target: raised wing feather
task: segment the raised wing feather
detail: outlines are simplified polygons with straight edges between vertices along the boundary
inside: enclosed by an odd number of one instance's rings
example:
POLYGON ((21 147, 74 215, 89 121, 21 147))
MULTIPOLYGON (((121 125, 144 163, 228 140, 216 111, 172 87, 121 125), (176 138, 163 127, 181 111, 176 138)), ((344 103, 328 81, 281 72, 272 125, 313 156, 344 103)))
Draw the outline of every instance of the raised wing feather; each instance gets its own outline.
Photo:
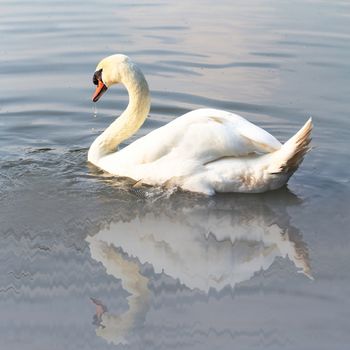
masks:
POLYGON ((246 120, 237 127, 238 131, 245 140, 254 147, 256 152, 261 153, 269 153, 277 150, 281 148, 282 144, 273 136, 269 133, 263 129, 253 124, 246 120))

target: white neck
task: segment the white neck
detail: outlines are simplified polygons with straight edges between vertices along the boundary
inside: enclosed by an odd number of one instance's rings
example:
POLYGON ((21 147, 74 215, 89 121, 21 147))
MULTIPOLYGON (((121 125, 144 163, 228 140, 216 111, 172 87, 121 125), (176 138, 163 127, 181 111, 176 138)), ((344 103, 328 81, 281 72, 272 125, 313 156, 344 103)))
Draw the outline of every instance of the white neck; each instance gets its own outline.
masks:
POLYGON ((115 152, 119 144, 131 136, 141 127, 148 115, 150 108, 150 97, 148 85, 143 74, 139 68, 131 63, 130 63, 120 72, 120 81, 127 89, 129 96, 129 103, 125 111, 99 136, 95 139, 90 148, 88 154, 88 160, 95 165, 102 157, 115 152))

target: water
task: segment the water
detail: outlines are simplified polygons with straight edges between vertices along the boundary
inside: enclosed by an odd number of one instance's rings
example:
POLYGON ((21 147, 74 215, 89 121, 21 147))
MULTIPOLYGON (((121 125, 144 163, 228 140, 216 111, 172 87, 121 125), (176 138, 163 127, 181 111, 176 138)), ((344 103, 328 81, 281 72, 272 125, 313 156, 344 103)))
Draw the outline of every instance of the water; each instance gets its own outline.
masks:
POLYGON ((1 32, 0 169, 0 305, 1 309, 0 328, 1 348, 8 349, 233 349, 347 349, 350 339, 349 207, 350 203, 349 152, 350 4, 346 1, 258 1, 184 2, 141 0, 136 3, 117 1, 47 1, 1 0, 0 25, 1 32), (231 110, 267 129, 284 142, 312 115, 314 122, 313 149, 285 189, 261 195, 222 195, 209 198, 183 193, 165 193, 159 189, 133 186, 127 179, 116 179, 100 172, 86 163, 87 149, 93 140, 127 105, 127 93, 120 87, 109 89, 95 110, 90 99, 94 88, 91 79, 97 62, 107 54, 126 53, 142 66, 152 92, 152 110, 144 126, 128 143, 189 110, 204 106, 231 110))

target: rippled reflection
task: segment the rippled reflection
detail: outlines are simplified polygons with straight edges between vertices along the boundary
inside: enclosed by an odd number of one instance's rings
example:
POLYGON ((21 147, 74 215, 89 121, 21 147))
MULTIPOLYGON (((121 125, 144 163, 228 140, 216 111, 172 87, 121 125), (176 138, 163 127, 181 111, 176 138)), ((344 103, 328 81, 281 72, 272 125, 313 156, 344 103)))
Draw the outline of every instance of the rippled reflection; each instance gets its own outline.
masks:
MULTIPOLYGON (((239 196, 239 201, 233 203, 232 198, 224 196, 215 201, 187 201, 185 207, 174 205, 171 201, 150 206, 142 205, 136 210, 111 223, 95 235, 87 237, 92 258, 103 264, 108 274, 120 280, 124 289, 129 293, 127 311, 120 314, 112 313, 101 301, 92 299, 96 306, 95 324, 97 325, 96 334, 115 344, 126 343, 128 334, 142 323, 150 306, 152 292, 148 286, 149 281, 159 274, 164 274, 195 293, 209 294, 212 290, 219 291, 228 286, 233 289, 239 283, 251 279, 259 271, 269 269, 277 258, 289 259, 295 265, 295 270, 311 278, 310 263, 307 248, 298 229, 290 224, 286 206, 279 207, 274 201, 268 201, 263 196, 239 196), (151 265, 152 273, 144 274, 142 267, 151 265)), ((296 196, 284 190, 284 199, 290 204, 299 202, 296 196)))

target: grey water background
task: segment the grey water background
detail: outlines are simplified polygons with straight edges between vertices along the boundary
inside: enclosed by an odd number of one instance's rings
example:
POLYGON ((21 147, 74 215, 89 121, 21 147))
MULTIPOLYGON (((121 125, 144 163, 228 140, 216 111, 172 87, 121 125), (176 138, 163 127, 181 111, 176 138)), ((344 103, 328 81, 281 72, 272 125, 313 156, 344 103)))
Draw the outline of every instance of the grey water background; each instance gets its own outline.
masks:
POLYGON ((50 1, 0 0, 0 233, 0 349, 215 349, 347 349, 350 343, 349 138, 350 89, 350 3, 346 1, 276 1, 137 1, 50 1), (126 181, 103 174, 86 163, 87 149, 93 140, 127 105, 127 94, 120 86, 110 89, 94 111, 90 98, 94 87, 91 80, 97 61, 112 53, 126 53, 143 68, 152 93, 152 110, 144 126, 129 142, 191 109, 206 107, 226 109, 242 115, 285 141, 312 115, 314 122, 313 149, 285 189, 262 195, 222 195, 208 198, 182 193, 163 193, 160 189, 134 188, 126 181), (90 297, 99 299, 107 308, 111 326, 104 326, 93 320, 95 309, 90 297), (108 328, 114 336, 123 329, 123 342, 117 337, 104 337, 99 330, 108 328), (94 239, 104 252, 98 260, 92 252, 94 239), (292 253, 280 252, 284 241, 292 253), (153 243, 154 255, 147 258, 148 248, 153 243), (145 285, 143 294, 136 291, 141 282, 145 285), (130 276, 126 268, 136 269, 130 276))

